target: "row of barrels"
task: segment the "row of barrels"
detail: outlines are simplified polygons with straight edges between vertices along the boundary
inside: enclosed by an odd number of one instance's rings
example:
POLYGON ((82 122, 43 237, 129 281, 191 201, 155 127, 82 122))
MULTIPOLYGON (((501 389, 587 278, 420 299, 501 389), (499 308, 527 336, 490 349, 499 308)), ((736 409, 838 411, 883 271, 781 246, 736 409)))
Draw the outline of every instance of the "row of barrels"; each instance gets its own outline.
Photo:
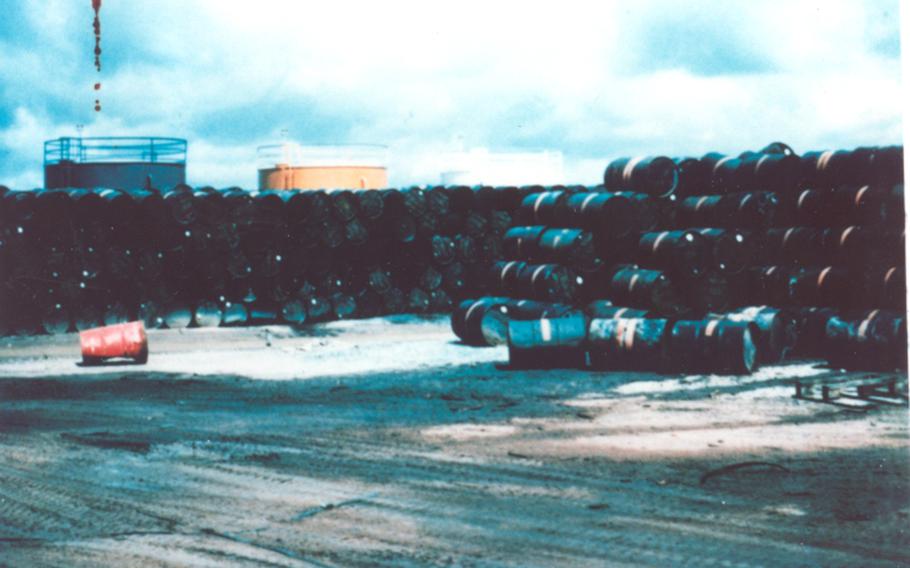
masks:
POLYGON ((905 308, 904 224, 892 222, 903 215, 902 186, 893 192, 867 186, 819 191, 806 189, 797 200, 800 214, 794 217, 808 226, 772 228, 764 215, 768 210, 756 196, 767 196, 772 204, 778 201, 772 193, 700 197, 662 203, 663 219, 680 217, 690 203, 701 215, 709 210, 721 213, 688 218, 705 223, 706 227, 660 231, 647 230, 660 223, 635 212, 660 200, 637 194, 582 192, 546 192, 526 197, 515 216, 516 223, 542 223, 514 226, 505 233, 502 245, 504 261, 491 266, 488 293, 522 298, 575 303, 602 298, 667 314, 694 313, 765 303, 782 306, 830 306, 846 308, 884 307, 899 310, 905 308), (731 208, 698 209, 706 198, 715 204, 736 204, 731 208), (635 231, 635 220, 645 232, 635 231), (844 226, 847 221, 861 224, 844 226))
POLYGON ((455 300, 479 293, 489 265, 500 257, 500 237, 511 221, 511 213, 502 207, 521 200, 512 188, 413 188, 402 190, 249 192, 234 188, 224 189, 179 187, 164 191, 96 189, 10 191, 0 187, 0 332, 24 334, 45 332, 54 333, 136 318, 144 319, 149 327, 176 327, 278 322, 291 323, 408 312, 446 312, 455 300))
POLYGON ((906 307, 906 289, 905 270, 898 266, 864 270, 834 266, 804 267, 772 266, 755 266, 737 274, 726 274, 716 271, 695 275, 649 269, 634 265, 615 265, 594 274, 585 274, 561 264, 533 264, 522 261, 499 261, 492 266, 488 290, 491 294, 538 301, 578 304, 604 298, 621 305, 643 309, 666 315, 694 314, 758 304, 767 304, 782 307, 832 307, 846 309, 883 308, 902 310, 906 307))
POLYGON ((903 146, 860 147, 852 150, 811 151, 799 156, 786 143, 773 143, 758 151, 747 151, 737 155, 727 155, 717 152, 710 152, 699 158, 689 157, 644 156, 619 158, 609 162, 604 171, 604 186, 611 191, 634 191, 658 197, 724 194, 752 191, 770 191, 786 194, 805 188, 830 189, 844 184, 869 183, 888 185, 903 181, 903 146))
POLYGON ((318 286, 307 283, 276 300, 274 291, 270 297, 258 297, 251 291, 245 296, 235 300, 222 296, 194 299, 179 291, 171 293, 165 291, 131 301, 112 295, 105 290, 81 290, 73 294, 47 295, 41 304, 5 307, 5 332, 23 335, 38 333, 55 334, 142 319, 148 328, 170 328, 257 325, 280 323, 293 325, 338 319, 374 317, 387 314, 445 312, 451 309, 453 300, 443 275, 429 267, 416 286, 402 288, 392 284, 388 272, 379 271, 369 274, 369 284, 363 283, 364 288, 357 289, 338 280, 321 282, 318 286))
POLYGON ((236 187, 223 190, 179 186, 167 191, 96 189, 66 189, 23 191, 0 191, 0 227, 43 245, 70 244, 77 237, 96 245, 143 246, 168 246, 196 233, 211 246, 233 246, 241 238, 250 249, 273 247, 276 240, 287 239, 304 248, 323 247, 333 249, 348 245, 357 246, 376 241, 407 243, 419 236, 467 234, 473 237, 483 236, 491 226, 507 226, 512 218, 492 200, 479 198, 481 188, 460 187, 424 189, 361 191, 246 191, 236 187))
POLYGON ((530 194, 524 198, 515 214, 515 224, 581 228, 594 232, 602 239, 619 238, 636 231, 668 230, 705 227, 747 230, 765 230, 771 228, 807 227, 814 228, 857 226, 888 226, 899 230, 903 228, 903 182, 889 185, 846 185, 831 189, 807 189, 788 195, 780 195, 770 192, 744 192, 721 195, 705 195, 676 199, 659 199, 640 193, 591 191, 587 187, 530 194))
POLYGON ((766 306, 752 306, 725 313, 710 313, 699 319, 668 317, 643 310, 617 306, 601 299, 578 308, 570 305, 495 297, 463 301, 454 312, 451 320, 453 331, 466 344, 478 346, 509 344, 510 364, 519 367, 559 367, 646 371, 670 373, 702 372, 748 374, 759 366, 794 359, 825 359, 831 364, 842 368, 891 370, 907 368, 907 338, 905 312, 880 310, 845 311, 821 308, 784 309, 766 306))
MULTIPOLYGON (((623 236, 600 233, 598 228, 554 228, 543 225, 511 227, 503 236, 502 250, 505 260, 491 266, 488 292, 520 298, 575 303, 600 298, 670 314, 716 310, 759 303, 787 306, 827 306, 847 308, 883 307, 902 309, 904 305, 904 231, 886 226, 855 226, 819 229, 808 227, 748 231, 716 228, 630 233, 623 236)), ((593 202, 604 194, 577 194, 581 201, 593 202)), ((542 204, 546 200, 528 197, 542 204)))
POLYGON ((620 263, 631 263, 694 277, 712 270, 735 275, 752 266, 790 265, 809 266, 841 265, 855 267, 896 266, 904 263, 904 231, 885 227, 866 227, 856 226, 822 229, 799 227, 761 231, 707 228, 683 230, 647 232, 625 238, 602 240, 594 233, 579 229, 552 228, 545 226, 515 226, 503 233, 502 252, 505 259, 541 264, 560 263, 581 273, 593 273, 608 265, 620 263))

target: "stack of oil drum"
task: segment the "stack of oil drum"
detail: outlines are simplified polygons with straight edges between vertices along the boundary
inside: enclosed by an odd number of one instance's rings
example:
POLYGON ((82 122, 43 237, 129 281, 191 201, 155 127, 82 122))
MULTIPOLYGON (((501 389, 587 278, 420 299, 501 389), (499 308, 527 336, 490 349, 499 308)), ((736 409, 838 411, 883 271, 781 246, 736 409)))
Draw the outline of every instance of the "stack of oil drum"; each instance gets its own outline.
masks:
POLYGON ((525 196, 501 242, 504 259, 491 265, 486 296, 462 302, 452 315, 453 330, 465 343, 476 345, 508 343, 513 367, 582 367, 680 372, 749 373, 759 365, 791 358, 821 358, 838 367, 872 369, 906 368, 906 329, 902 147, 893 146, 795 154, 789 146, 775 142, 759 151, 732 156, 710 153, 700 158, 624 158, 608 163, 602 188, 561 188, 525 196))
POLYGON ((179 186, 165 191, 97 189, 12 191, 0 186, 0 334, 60 333, 139 318, 151 328, 307 322, 395 313, 449 312, 454 302, 479 293, 488 266, 498 259, 501 239, 522 196, 539 188, 460 187, 365 191, 250 191, 179 186))

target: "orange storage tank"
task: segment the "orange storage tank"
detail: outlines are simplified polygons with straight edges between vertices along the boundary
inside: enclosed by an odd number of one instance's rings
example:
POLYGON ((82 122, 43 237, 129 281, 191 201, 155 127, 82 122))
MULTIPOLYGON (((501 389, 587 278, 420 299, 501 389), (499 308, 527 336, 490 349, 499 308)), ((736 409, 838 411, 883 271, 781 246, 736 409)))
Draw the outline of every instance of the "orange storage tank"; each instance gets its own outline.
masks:
POLYGON ((379 189, 388 187, 387 162, 387 147, 378 145, 346 145, 302 146, 292 142, 258 147, 259 189, 379 189))

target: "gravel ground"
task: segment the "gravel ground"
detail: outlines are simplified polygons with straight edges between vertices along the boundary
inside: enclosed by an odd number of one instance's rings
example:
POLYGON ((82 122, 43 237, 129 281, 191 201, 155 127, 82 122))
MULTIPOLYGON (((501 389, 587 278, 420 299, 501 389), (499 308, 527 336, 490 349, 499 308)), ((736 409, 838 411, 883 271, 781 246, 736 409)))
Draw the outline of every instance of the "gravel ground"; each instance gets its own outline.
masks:
POLYGON ((555 566, 901 566, 910 564, 910 451, 907 406, 885 404, 866 410, 792 399, 794 381, 833 384, 885 376, 848 374, 807 363, 765 368, 750 377, 685 376, 569 371, 511 371, 500 368, 508 356, 503 348, 475 349, 457 344, 445 319, 393 318, 316 325, 299 331, 281 327, 150 332, 150 364, 80 368, 77 336, 0 339, 0 566, 373 566, 378 565, 555 566))

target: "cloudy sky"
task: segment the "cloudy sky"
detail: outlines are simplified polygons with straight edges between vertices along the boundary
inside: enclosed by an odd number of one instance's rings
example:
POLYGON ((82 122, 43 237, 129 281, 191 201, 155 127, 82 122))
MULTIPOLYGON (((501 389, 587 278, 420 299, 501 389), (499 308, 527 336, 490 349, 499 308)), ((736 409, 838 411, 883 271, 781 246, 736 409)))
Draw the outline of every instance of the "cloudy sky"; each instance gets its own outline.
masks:
POLYGON ((42 141, 76 134, 75 124, 85 124, 84 135, 150 135, 183 137, 189 140, 188 182, 196 184, 256 186, 256 145, 279 139, 284 129, 292 139, 315 143, 381 143, 391 147, 390 182, 395 185, 438 182, 445 153, 484 146, 495 151, 558 149, 564 153, 566 182, 597 183, 608 158, 629 154, 699 155, 710 150, 737 152, 781 139, 800 151, 901 142, 900 42, 898 1, 740 1, 490 2, 342 2, 190 0, 104 0, 102 8, 102 73, 94 71, 91 0, 0 0, 0 183, 19 188, 41 186, 42 141), (93 84, 100 78, 103 111, 95 114, 93 84))

